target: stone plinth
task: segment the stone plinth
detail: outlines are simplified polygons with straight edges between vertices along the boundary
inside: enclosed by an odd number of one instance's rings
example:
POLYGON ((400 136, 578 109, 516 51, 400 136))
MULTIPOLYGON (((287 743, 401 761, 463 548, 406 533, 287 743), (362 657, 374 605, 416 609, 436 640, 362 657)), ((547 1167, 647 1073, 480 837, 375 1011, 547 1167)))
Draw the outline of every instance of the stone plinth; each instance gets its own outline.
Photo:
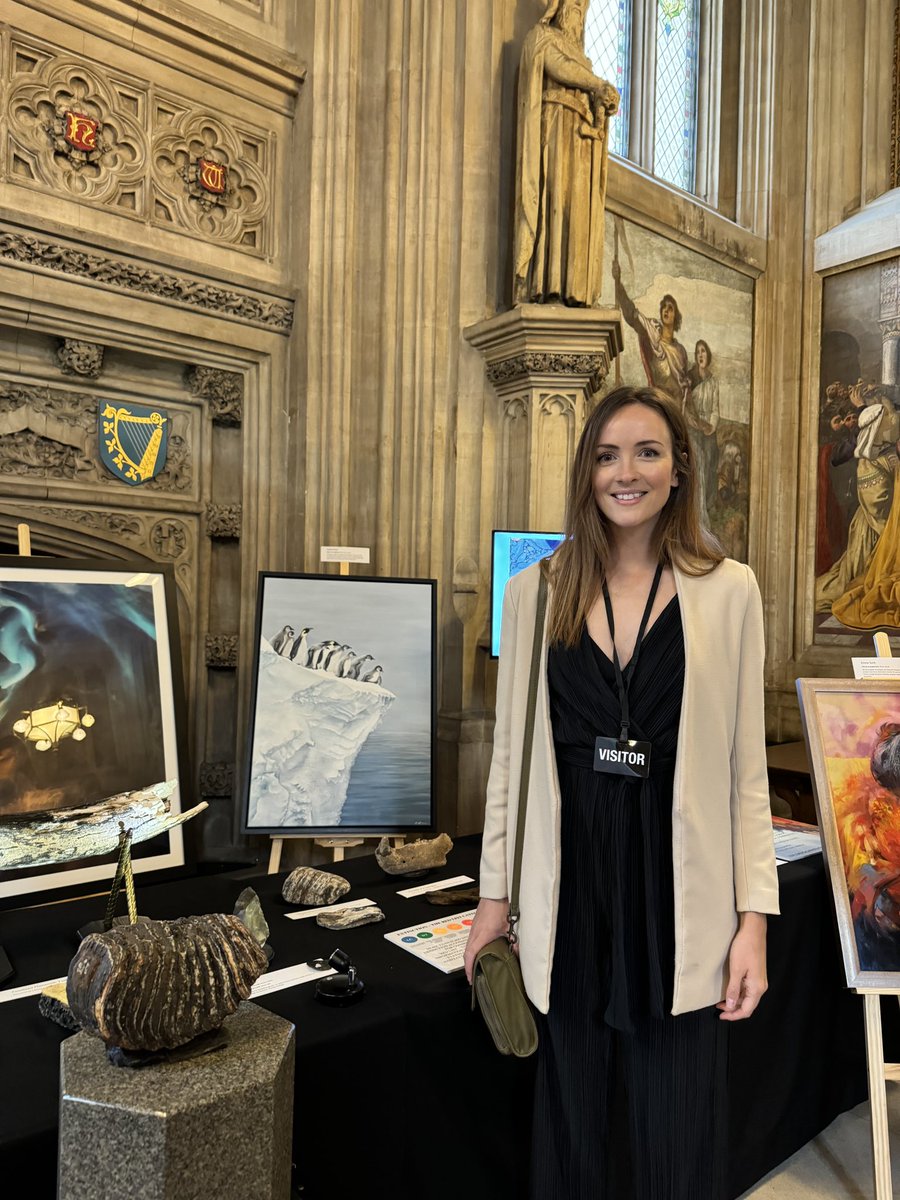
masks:
POLYGON ((224 1049, 184 1062, 149 1066, 136 1070, 110 1065, 102 1042, 82 1031, 61 1046, 59 1173, 58 1200, 219 1200, 289 1200, 290 1180, 294 1061, 294 1028, 291 1023, 251 1003, 244 1003, 225 1023, 229 1043, 224 1049))
POLYGON ((484 355, 487 373, 502 406, 499 435, 498 492, 496 520, 501 527, 553 531, 563 528, 566 482, 577 442, 594 399, 623 344, 620 311, 545 305, 522 305, 466 328, 463 336, 484 355))

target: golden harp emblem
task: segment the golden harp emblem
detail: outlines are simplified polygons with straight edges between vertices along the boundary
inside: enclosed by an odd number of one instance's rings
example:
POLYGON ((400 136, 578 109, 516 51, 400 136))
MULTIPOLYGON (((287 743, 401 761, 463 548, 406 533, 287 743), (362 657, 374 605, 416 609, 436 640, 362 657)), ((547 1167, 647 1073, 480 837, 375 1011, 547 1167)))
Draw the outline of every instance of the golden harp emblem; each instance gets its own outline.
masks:
POLYGON ((106 402, 101 406, 100 423, 100 454, 105 466, 116 476, 134 487, 146 482, 160 472, 165 464, 171 420, 164 411, 139 405, 117 406, 106 402))

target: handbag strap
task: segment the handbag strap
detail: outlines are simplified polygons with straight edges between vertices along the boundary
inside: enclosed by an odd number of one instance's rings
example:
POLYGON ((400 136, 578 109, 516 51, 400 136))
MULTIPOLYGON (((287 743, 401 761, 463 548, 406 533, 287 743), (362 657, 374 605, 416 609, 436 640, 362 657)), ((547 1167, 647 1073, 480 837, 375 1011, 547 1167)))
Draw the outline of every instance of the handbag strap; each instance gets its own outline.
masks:
POLYGON ((540 568, 535 622, 526 709, 526 718, 524 735, 512 880, 508 921, 508 940, 512 946, 518 941, 516 928, 519 918, 519 890, 526 818, 528 785, 531 765, 537 694, 547 598, 547 583, 544 571, 540 568))

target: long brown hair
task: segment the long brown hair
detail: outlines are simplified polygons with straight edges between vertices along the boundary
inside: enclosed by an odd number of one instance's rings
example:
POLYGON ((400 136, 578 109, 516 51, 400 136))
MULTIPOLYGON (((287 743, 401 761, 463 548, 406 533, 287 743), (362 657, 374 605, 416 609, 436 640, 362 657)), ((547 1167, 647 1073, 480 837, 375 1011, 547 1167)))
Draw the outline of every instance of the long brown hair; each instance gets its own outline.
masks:
POLYGON ((581 635, 587 615, 598 596, 612 551, 609 524, 598 508, 592 491, 597 445, 605 425, 618 412, 630 404, 640 404, 658 413, 665 421, 671 435, 674 465, 678 479, 658 517, 653 536, 658 560, 694 576, 709 573, 726 555, 714 535, 700 522, 696 468, 693 461, 685 418, 673 400, 657 388, 622 386, 604 397, 589 417, 579 441, 569 479, 565 523, 565 539, 544 565, 553 586, 548 632, 549 642, 574 646, 581 635))

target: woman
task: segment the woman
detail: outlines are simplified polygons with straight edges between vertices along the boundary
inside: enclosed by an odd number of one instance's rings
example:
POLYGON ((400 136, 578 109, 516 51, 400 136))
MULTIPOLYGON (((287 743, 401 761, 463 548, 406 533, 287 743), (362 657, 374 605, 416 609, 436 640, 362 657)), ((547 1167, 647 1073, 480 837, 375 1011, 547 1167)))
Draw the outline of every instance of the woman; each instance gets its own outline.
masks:
MULTIPOLYGON (((749 568, 725 558, 698 520, 695 476, 684 417, 671 400, 655 389, 618 388, 602 401, 586 423, 570 477, 565 539, 548 563, 550 594, 534 734, 520 892, 519 953, 526 989, 540 1015, 532 1171, 532 1194, 545 1200, 635 1196, 643 1200, 715 1200, 724 1195, 723 1024, 750 1016, 765 989, 765 914, 777 911, 777 890, 764 751, 762 612, 757 586, 749 568), (594 771, 595 739, 622 736, 650 744, 650 777, 631 778, 594 771), (621 729, 627 697, 628 730, 621 729)), ((505 932, 539 563, 511 579, 504 602, 493 760, 488 787, 479 903, 466 951, 467 974, 480 947, 505 932)))
POLYGON ((720 417, 718 381, 712 371, 712 354, 707 341, 700 339, 695 344, 695 362, 689 373, 691 391, 685 407, 685 415, 688 423, 690 441, 696 470, 699 512, 703 524, 709 525, 709 512, 717 495, 718 451, 716 432, 720 417))

